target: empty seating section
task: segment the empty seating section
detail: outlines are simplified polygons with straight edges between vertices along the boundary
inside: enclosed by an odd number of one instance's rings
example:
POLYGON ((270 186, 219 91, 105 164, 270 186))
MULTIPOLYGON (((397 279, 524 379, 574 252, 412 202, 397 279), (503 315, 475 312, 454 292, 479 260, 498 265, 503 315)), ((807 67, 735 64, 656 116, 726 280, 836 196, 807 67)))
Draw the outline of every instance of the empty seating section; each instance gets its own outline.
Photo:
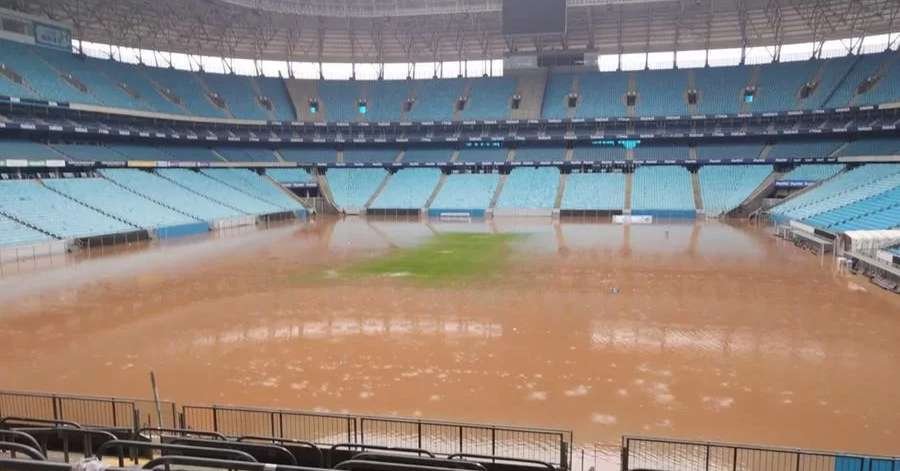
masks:
POLYGON ((565 189, 560 208, 564 210, 620 210, 624 208, 625 190, 625 175, 621 173, 571 173, 567 178, 565 189))
POLYGON ((187 110, 177 105, 161 94, 157 86, 142 72, 148 67, 141 65, 124 65, 116 61, 88 58, 87 60, 91 67, 103 72, 109 77, 116 81, 117 86, 124 84, 130 92, 136 96, 135 100, 143 104, 145 109, 161 113, 176 114, 187 114, 187 110))
POLYGON ((900 164, 869 164, 848 171, 829 180, 824 182, 819 186, 805 193, 799 195, 773 208, 771 212, 778 219, 804 220, 825 212, 871 197, 894 188, 900 184, 900 164))
POLYGON ((50 239, 49 236, 39 231, 8 218, 0 214, 0 246, 22 245, 26 244, 42 242, 50 239))
MULTIPOLYGON (((17 87, 27 92, 24 98, 40 98, 53 101, 99 104, 92 96, 77 89, 62 78, 59 73, 34 53, 34 47, 11 41, 0 40, 0 63, 13 70, 21 76, 28 88, 17 87)), ((6 78, 0 78, 1 82, 6 82, 6 78)))
POLYGON ((363 97, 358 85, 362 82, 344 81, 321 81, 318 85, 319 98, 327 116, 327 121, 334 122, 352 122, 360 120, 364 117, 358 113, 358 100, 363 97))
POLYGON ((396 122, 401 120, 401 113, 403 106, 410 94, 409 85, 407 81, 384 81, 370 82, 368 88, 366 96, 367 103, 367 112, 365 116, 368 121, 373 122, 396 122))
POLYGON ((345 150, 343 153, 343 161, 346 163, 391 163, 395 161, 399 153, 399 151, 395 149, 382 149, 359 149, 345 150))
POLYGON ((410 149, 405 151, 403 159, 403 162, 415 162, 426 163, 430 162, 439 163, 449 162, 453 153, 453 149, 410 149))
POLYGON ((42 47, 35 47, 33 50, 63 74, 69 74, 86 87, 88 93, 101 104, 106 106, 127 109, 148 110, 147 106, 131 97, 112 79, 98 69, 94 67, 93 62, 76 56, 71 53, 42 47))
POLYGON ((407 114, 407 120, 414 121, 449 121, 453 119, 455 107, 457 100, 464 95, 466 86, 466 79, 434 79, 430 80, 417 80, 414 85, 415 103, 407 114))
POLYGON ((63 160, 64 156, 45 145, 27 140, 12 139, 10 140, 4 139, 0 141, 0 159, 16 159, 39 160, 63 160))
POLYGON ((311 164, 318 163, 332 163, 336 162, 337 154, 334 149, 307 149, 285 148, 281 148, 277 151, 286 161, 311 164))
POLYGON ((219 118, 229 117, 224 110, 215 106, 210 100, 197 75, 190 72, 172 69, 149 67, 144 67, 143 72, 161 87, 168 90, 180 99, 181 103, 188 111, 192 115, 219 118))
POLYGON ((266 174, 275 181, 279 183, 288 185, 293 184, 306 184, 315 183, 315 179, 308 171, 297 168, 272 168, 266 170, 266 174))
POLYGON ((857 59, 857 56, 847 56, 822 61, 818 61, 821 65, 817 77, 811 82, 816 85, 807 98, 801 100, 802 104, 801 109, 820 109, 825 107, 825 103, 833 91, 844 78, 857 59))
POLYGON ((227 108, 235 118, 255 120, 269 120, 269 116, 258 100, 258 95, 254 89, 251 78, 244 76, 209 73, 204 73, 197 76, 205 82, 211 91, 219 95, 225 102, 227 108))
POLYGON ((458 160, 460 162, 502 162, 507 160, 509 150, 501 148, 482 149, 480 148, 467 148, 459 151, 458 160))
POLYGON ((136 231, 135 227, 100 213, 51 190, 35 180, 0 181, 0 207, 5 214, 60 239, 79 238, 136 231))
POLYGON ((740 112, 743 92, 750 78, 749 68, 736 66, 734 67, 719 67, 698 69, 694 69, 695 85, 698 92, 698 112, 705 114, 735 114, 740 112))
POLYGON ((127 159, 134 160, 165 161, 170 160, 172 157, 161 148, 149 145, 133 144, 125 144, 111 143, 106 145, 118 153, 122 155, 127 159))
POLYGON ((900 62, 896 53, 891 56, 884 57, 885 64, 880 72, 878 81, 864 94, 857 96, 853 103, 855 105, 871 105, 885 103, 893 103, 900 102, 900 62))
POLYGON ((634 148, 634 160, 650 160, 661 161, 668 160, 688 160, 690 156, 689 148, 687 145, 669 144, 655 144, 650 143, 646 144, 641 144, 634 148))
POLYGON ((843 80, 839 81, 830 98, 824 103, 824 107, 831 108, 843 107, 853 103, 858 87, 863 81, 872 76, 878 71, 881 64, 885 59, 885 55, 881 54, 875 54, 871 55, 864 55, 858 56, 858 59, 843 80))
POLYGON ((895 186, 885 191, 849 204, 816 215, 806 220, 805 222, 816 226, 840 231, 892 229, 900 226, 900 183, 895 182, 895 186))
POLYGON ((741 204, 772 172, 772 167, 765 165, 725 165, 721 166, 704 166, 699 169, 701 195, 705 213, 710 216, 718 216, 727 213, 741 204))
POLYGON ((849 142, 838 154, 842 156, 867 156, 890 155, 900 155, 900 138, 894 137, 876 137, 849 142))
POLYGON ((472 174, 458 173, 449 175, 430 208, 446 210, 481 210, 488 209, 500 179, 500 174, 472 174))
POLYGON ((165 152, 176 160, 182 161, 201 162, 211 162, 222 161, 222 159, 209 148, 196 146, 190 146, 170 145, 165 147, 165 152))
POLYGON ((103 145, 75 144, 54 144, 50 146, 57 151, 73 160, 90 161, 120 161, 125 159, 125 156, 103 145))
POLYGON ((255 215, 281 212, 282 208, 249 195, 202 174, 188 169, 172 169, 162 168, 156 170, 157 174, 199 194, 203 195, 226 206, 232 207, 246 214, 255 215))
POLYGON ((679 70, 653 70, 635 74, 637 85, 636 114, 640 116, 683 116, 688 114, 686 95, 688 87, 688 78, 686 72, 679 70))
POLYGON ((757 85, 753 102, 748 105, 747 110, 754 112, 773 112, 800 108, 798 104, 799 92, 803 85, 812 79, 821 64, 821 61, 798 61, 760 65, 757 85))
POLYGON ((567 117, 567 110, 566 97, 571 93, 574 75, 570 73, 553 73, 549 75, 544 98, 542 112, 542 117, 548 119, 561 119, 567 117))
POLYGON ((538 168, 514 168, 508 176, 496 204, 497 208, 553 209, 555 203, 560 173, 557 167, 540 167, 538 168))
POLYGON ((287 91, 283 80, 279 78, 265 77, 254 77, 253 80, 264 97, 268 98, 272 106, 271 112, 275 120, 285 122, 296 120, 296 114, 287 91))
POLYGON ((202 169, 202 173, 231 187, 255 198, 287 211, 296 211, 305 209, 300 203, 275 185, 268 179, 249 169, 232 169, 202 169))
POLYGON ((646 166, 637 168, 633 176, 632 205, 632 210, 657 211, 675 211, 686 212, 695 210, 691 177, 690 171, 680 166, 646 166))
POLYGON ((589 118, 601 116, 626 116, 625 97, 628 90, 629 77, 627 73, 621 72, 591 72, 582 74, 579 78, 579 96, 575 116, 581 118, 589 118))
POLYGON ((726 144, 701 144, 696 147, 698 158, 702 160, 748 159, 754 159, 759 158, 763 147, 762 143, 730 143, 726 144))
POLYGON ((99 171, 104 177, 123 187, 154 201, 200 220, 211 221, 244 215, 235 209, 214 201, 150 172, 134 169, 104 169, 99 171))
POLYGON ((779 142, 771 146, 766 158, 773 159, 791 159, 814 158, 822 158, 831 156, 841 145, 843 141, 821 138, 823 139, 808 140, 788 142, 779 142))
POLYGON ((474 79, 469 81, 470 87, 466 106, 460 113, 460 119, 465 120, 481 119, 486 120, 500 120, 508 118, 510 107, 510 100, 516 89, 516 80, 508 77, 474 79))
POLYGON ((348 211, 358 211, 362 209, 381 184, 387 175, 385 169, 375 168, 345 169, 336 168, 326 171, 326 179, 336 206, 340 209, 348 211))
POLYGON ((153 228, 193 223, 198 221, 136 194, 103 178, 64 178, 43 181, 46 186, 86 205, 98 211, 135 226, 145 228, 153 228))
POLYGON ((565 157, 566 149, 559 147, 518 147, 515 151, 514 161, 521 161, 544 162, 551 161, 562 161, 565 157))
POLYGON ((614 145, 598 145, 596 146, 576 147, 573 152, 572 161, 624 161, 626 158, 626 152, 623 147, 614 145))
POLYGON ((409 168, 400 170, 392 176, 385 187, 370 207, 376 209, 419 209, 424 208, 429 198, 440 180, 441 174, 440 170, 436 168, 409 168))
POLYGON ((782 176, 780 180, 811 181, 818 181, 830 178, 845 168, 843 164, 801 164, 796 167, 782 176))
POLYGON ((276 157, 271 149, 259 147, 223 146, 214 148, 216 152, 227 160, 233 162, 273 162, 277 161, 276 157))

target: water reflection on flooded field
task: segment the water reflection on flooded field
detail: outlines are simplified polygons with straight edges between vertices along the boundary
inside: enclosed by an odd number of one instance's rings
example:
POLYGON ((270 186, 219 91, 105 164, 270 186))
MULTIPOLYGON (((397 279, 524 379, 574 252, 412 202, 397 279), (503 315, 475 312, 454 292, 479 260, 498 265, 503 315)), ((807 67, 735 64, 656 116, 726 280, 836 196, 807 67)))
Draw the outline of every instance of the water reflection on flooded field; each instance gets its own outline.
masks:
POLYGON ((0 388, 148 397, 147 371, 155 369, 164 398, 185 402, 244 404, 298 409, 398 415, 573 429, 578 444, 615 443, 627 433, 893 454, 900 439, 900 357, 900 299, 857 279, 835 274, 830 264, 769 236, 764 229, 715 223, 628 226, 536 220, 497 220, 487 223, 433 223, 377 221, 351 218, 147 247, 80 261, 69 260, 33 269, 6 270, 0 280, 0 388), (501 276, 450 287, 415 285, 401 279, 351 279, 319 277, 352 262, 418 244, 439 231, 491 231, 529 234, 513 243, 512 261, 501 276))

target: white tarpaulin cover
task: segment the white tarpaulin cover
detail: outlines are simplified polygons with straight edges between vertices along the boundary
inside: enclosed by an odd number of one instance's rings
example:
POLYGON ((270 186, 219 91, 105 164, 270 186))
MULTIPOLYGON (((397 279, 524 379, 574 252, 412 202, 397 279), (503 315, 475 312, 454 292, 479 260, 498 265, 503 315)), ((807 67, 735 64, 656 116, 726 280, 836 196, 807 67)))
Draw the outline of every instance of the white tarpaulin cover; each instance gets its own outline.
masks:
POLYGON ((852 252, 872 257, 876 257, 878 250, 900 244, 900 230, 870 230, 868 231, 848 231, 843 234, 850 240, 849 250, 852 252))

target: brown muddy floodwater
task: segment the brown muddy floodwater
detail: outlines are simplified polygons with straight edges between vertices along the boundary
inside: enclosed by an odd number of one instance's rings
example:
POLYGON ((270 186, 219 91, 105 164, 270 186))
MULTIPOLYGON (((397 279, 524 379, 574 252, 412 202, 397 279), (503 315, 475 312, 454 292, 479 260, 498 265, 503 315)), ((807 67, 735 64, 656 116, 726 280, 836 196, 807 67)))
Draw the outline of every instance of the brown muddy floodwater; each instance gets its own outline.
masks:
POLYGON ((765 229, 714 223, 638 226, 497 220, 489 224, 403 223, 350 218, 185 241, 74 261, 69 259, 35 270, 7 266, 0 280, 0 388, 73 393, 149 397, 148 370, 156 371, 163 398, 180 402, 253 405, 295 409, 407 416, 573 429, 577 443, 615 443, 625 433, 891 454, 900 451, 900 299, 863 280, 834 272, 832 259, 823 260, 772 237, 765 229), (493 231, 531 234, 515 242, 513 260, 500 277, 445 288, 416 286, 402 279, 323 281, 312 276, 348 262, 416 244, 442 231, 493 231))

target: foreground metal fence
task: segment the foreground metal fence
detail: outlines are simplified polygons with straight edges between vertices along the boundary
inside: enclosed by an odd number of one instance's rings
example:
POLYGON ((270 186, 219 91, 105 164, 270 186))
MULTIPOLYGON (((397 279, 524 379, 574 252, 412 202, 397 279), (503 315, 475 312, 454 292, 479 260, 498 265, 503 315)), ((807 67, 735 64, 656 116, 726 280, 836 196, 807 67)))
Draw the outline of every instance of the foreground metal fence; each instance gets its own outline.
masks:
POLYGON ((16 416, 43 419, 71 421, 87 426, 136 429, 143 427, 173 427, 177 422, 177 412, 174 402, 160 401, 160 414, 157 414, 155 403, 151 401, 136 399, 108 398, 88 396, 50 394, 28 392, 0 391, 0 416, 16 416))
POLYGON ((634 437, 625 436, 622 441, 621 471, 652 469, 656 470, 703 471, 892 471, 895 465, 900 467, 900 458, 862 456, 840 453, 722 443, 682 441, 660 438, 634 437))

